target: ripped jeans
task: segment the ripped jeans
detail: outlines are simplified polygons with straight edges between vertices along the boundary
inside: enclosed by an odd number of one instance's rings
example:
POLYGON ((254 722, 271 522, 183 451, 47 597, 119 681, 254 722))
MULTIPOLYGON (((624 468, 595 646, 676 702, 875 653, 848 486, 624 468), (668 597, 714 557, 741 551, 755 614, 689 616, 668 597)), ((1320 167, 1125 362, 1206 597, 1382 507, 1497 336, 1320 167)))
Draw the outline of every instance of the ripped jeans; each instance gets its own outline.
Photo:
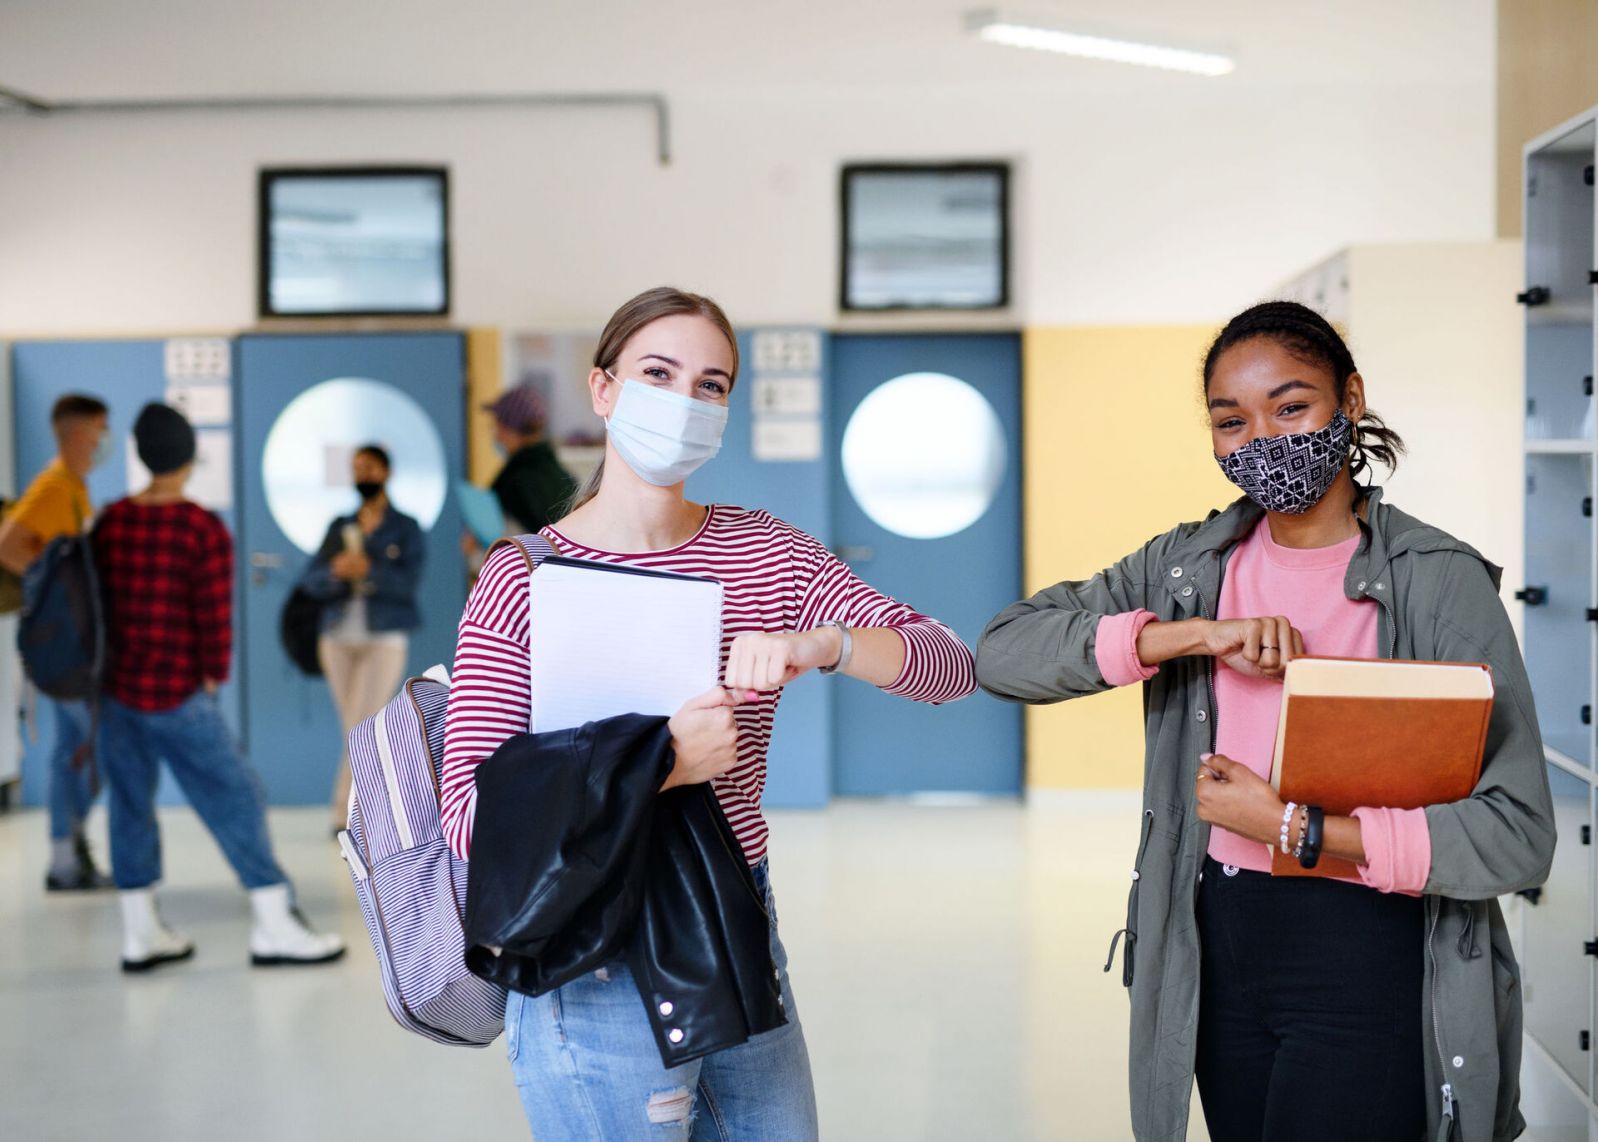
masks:
POLYGON ((619 962, 536 998, 511 991, 505 1012, 508 1054, 524 1110, 536 1141, 659 1139, 689 1142, 813 1142, 818 1137, 817 1112, 809 1058, 788 975, 786 955, 779 938, 765 859, 752 869, 765 895, 772 922, 771 943, 789 1023, 739 1045, 668 1070, 663 1066, 631 973, 619 962))

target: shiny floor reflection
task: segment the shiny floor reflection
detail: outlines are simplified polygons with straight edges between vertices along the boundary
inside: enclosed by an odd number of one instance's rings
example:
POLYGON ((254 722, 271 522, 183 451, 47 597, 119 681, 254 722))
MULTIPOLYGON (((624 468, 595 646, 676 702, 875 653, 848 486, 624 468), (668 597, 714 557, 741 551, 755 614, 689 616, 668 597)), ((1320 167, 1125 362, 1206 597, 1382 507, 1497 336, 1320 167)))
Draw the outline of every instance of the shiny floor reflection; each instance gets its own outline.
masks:
MULTIPOLYGON (((841 803, 821 813, 773 813, 773 883, 816 1074, 824 1138, 851 1140, 1127 1139, 1126 1003, 1117 972, 1101 972, 1110 934, 1121 925, 1138 816, 1133 795, 1084 794, 1048 797, 1038 804, 925 807, 894 803, 841 803)), ((341 929, 353 948, 344 962, 330 968, 263 971, 248 968, 246 900, 191 812, 164 811, 167 864, 166 915, 199 942, 195 960, 139 979, 120 975, 114 899, 44 896, 44 821, 38 813, 0 815, 0 1138, 171 1140, 513 1138, 526 1136, 500 1043, 484 1051, 448 1049, 405 1034, 389 1022, 356 904, 321 809, 274 811, 271 827, 312 922, 341 929)))

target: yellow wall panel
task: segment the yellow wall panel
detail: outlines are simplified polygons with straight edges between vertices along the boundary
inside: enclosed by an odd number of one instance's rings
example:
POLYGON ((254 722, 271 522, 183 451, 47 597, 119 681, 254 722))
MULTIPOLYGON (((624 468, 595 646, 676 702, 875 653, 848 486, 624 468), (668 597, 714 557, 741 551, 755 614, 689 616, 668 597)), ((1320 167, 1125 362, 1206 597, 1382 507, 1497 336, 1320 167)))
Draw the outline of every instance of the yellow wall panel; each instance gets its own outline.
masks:
MULTIPOLYGON (((1200 388, 1200 360, 1217 326, 1171 327, 1049 328, 1028 330, 1023 337, 1025 456, 1025 574, 1029 593, 1064 579, 1086 578, 1181 521, 1199 518, 1237 497, 1213 461, 1200 388)), ((1141 786, 1143 753, 1140 687, 1028 711, 1028 786, 1033 789, 1131 787, 1141 786)))
POLYGON ((481 405, 494 399, 504 387, 502 337, 498 327, 472 327, 466 331, 467 377, 467 474, 470 481, 480 486, 487 486, 496 473, 502 461, 494 449, 489 415, 481 411, 481 405))

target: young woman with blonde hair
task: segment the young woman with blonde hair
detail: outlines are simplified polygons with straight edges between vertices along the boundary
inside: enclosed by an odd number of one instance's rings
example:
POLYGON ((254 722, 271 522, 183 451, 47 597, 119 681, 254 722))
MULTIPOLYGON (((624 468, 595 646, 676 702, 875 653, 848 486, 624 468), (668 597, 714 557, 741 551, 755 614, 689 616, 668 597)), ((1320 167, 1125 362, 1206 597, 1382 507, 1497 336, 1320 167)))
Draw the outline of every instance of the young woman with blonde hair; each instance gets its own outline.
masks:
MULTIPOLYGON (((666 785, 710 782, 770 908, 766 824, 761 813, 767 751, 782 687, 810 670, 837 671, 913 700, 941 704, 974 691, 972 653, 949 629, 868 587, 814 538, 758 509, 687 501, 683 480, 717 453, 738 371, 737 337, 722 310, 708 298, 663 287, 638 295, 618 309, 602 333, 588 381, 594 411, 608 426, 605 461, 569 513, 542 533, 567 556, 716 578, 723 583, 723 686, 686 704, 670 721, 676 763, 666 785)), ((817 1136, 815 1101, 807 1052, 772 909, 772 953, 779 971, 787 1025, 689 1064, 664 1070, 636 987, 620 962, 540 996, 511 993, 506 1015, 509 1056, 530 1126, 539 1139, 648 1137, 802 1142, 817 1136)), ((511 735, 529 728, 529 605, 526 567, 519 551, 505 547, 488 558, 461 620, 446 737, 443 798, 446 835, 458 855, 469 856, 475 801, 474 768, 511 735)))

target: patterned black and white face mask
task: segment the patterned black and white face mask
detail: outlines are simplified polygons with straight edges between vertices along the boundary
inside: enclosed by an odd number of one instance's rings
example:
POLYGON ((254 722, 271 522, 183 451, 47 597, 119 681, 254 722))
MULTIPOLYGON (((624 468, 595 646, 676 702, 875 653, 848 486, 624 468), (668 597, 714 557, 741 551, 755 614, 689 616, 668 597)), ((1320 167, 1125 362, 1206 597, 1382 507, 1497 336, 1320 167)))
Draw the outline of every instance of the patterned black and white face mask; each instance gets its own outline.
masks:
POLYGON ((1322 499, 1346 463, 1354 426, 1339 409, 1326 426, 1316 431, 1255 438, 1227 456, 1215 457, 1226 477, 1265 510, 1287 514, 1303 514, 1322 499))

